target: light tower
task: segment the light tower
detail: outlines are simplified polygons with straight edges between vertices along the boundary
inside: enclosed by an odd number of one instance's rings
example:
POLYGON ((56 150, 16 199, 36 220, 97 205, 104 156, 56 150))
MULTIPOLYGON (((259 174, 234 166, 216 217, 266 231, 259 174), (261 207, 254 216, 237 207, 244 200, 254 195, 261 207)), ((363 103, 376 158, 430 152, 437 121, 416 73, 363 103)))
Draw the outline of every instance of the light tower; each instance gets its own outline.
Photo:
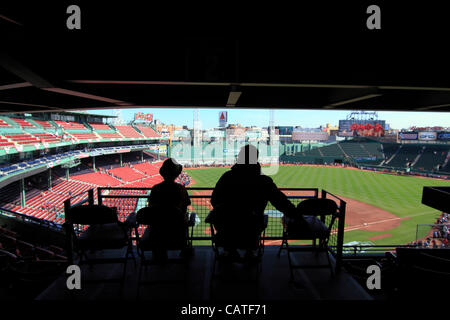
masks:
POLYGON ((199 160, 197 156, 198 154, 199 146, 201 146, 202 135, 201 134, 201 123, 199 119, 199 111, 198 109, 194 109, 193 114, 193 138, 192 136, 193 142, 192 148, 193 152, 193 161, 196 165, 199 161, 199 160))

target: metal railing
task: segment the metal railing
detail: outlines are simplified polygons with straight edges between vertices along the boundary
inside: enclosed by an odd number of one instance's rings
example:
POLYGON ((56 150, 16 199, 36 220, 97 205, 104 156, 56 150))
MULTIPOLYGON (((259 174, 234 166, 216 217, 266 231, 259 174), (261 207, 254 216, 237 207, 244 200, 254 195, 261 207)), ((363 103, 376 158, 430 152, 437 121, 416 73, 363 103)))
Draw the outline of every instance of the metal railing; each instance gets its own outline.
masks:
POLYGON ((0 206, 0 215, 1 215, 16 219, 20 221, 25 223, 29 223, 41 227, 53 230, 54 231, 62 231, 62 227, 61 225, 48 220, 38 218, 28 215, 9 210, 10 209, 2 208, 0 206))

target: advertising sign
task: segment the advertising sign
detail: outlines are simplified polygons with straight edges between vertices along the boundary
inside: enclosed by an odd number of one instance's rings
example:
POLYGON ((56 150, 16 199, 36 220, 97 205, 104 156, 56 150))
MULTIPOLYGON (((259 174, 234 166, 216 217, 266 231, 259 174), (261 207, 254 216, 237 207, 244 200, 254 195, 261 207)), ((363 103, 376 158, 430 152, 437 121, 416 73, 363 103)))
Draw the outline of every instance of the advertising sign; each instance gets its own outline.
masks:
POLYGON ((450 141, 450 132, 438 132, 437 135, 437 140, 446 141, 450 141))
POLYGON ((227 113, 226 111, 222 111, 220 112, 219 113, 219 127, 226 127, 227 123, 227 113))
POLYGON ((339 136, 363 136, 382 137, 385 133, 385 129, 386 125, 385 120, 339 120, 339 136))
POLYGON ((399 139, 402 140, 417 140, 418 138, 418 133, 416 132, 399 132, 398 135, 399 139))
POLYGON ((419 132, 418 138, 422 141, 435 141, 437 138, 437 132, 419 132))
POLYGON ((143 113, 139 112, 135 114, 135 120, 149 121, 149 122, 153 121, 153 114, 149 113, 143 113))

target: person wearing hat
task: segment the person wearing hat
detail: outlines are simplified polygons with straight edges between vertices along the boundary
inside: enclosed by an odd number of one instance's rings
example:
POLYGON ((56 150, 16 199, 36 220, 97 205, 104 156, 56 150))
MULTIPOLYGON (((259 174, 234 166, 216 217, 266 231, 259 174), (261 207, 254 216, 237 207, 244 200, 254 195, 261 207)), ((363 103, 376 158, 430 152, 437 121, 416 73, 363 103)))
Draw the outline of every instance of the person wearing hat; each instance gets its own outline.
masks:
MULTIPOLYGON (((176 179, 182 171, 182 166, 173 159, 171 158, 167 158, 161 167, 159 173, 163 177, 164 181, 153 186, 149 198, 149 207, 155 206, 168 207, 177 207, 184 215, 185 222, 187 223, 188 221, 187 207, 191 204, 187 191, 183 185, 175 182, 176 179)), ((167 250, 163 249, 153 250, 155 260, 163 261, 167 259, 167 250)), ((151 237, 158 237, 159 232, 153 229, 151 231, 151 237)), ((161 221, 165 221, 164 217, 160 218, 164 220, 160 220, 155 215, 154 220, 157 226, 161 221)), ((167 226, 168 229, 171 226, 167 226)))
POLYGON ((161 167, 159 173, 163 177, 164 181, 153 186, 149 198, 149 205, 170 205, 178 207, 183 213, 187 213, 187 208, 191 203, 187 191, 183 185, 175 182, 175 180, 181 173, 183 167, 172 158, 168 158, 161 167))

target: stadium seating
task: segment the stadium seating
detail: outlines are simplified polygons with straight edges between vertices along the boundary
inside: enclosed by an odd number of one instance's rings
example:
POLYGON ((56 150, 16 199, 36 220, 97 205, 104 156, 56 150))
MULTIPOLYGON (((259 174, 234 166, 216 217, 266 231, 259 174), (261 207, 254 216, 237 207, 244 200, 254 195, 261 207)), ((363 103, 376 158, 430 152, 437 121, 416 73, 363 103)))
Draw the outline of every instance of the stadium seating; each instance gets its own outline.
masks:
POLYGON ((94 173, 90 173, 74 176, 73 175, 72 179, 81 181, 100 186, 111 186, 111 187, 120 185, 121 183, 120 181, 109 175, 105 173, 93 172, 94 173))
POLYGON ((50 129, 54 128, 53 125, 49 124, 51 123, 47 121, 38 120, 34 120, 37 124, 41 126, 45 129, 50 129))
MULTIPOLYGON (((343 152, 342 151, 339 147, 337 143, 335 144, 333 144, 326 146, 320 148, 320 151, 323 156, 329 156, 340 157, 344 156, 343 152)), ((314 151, 316 149, 313 149, 310 151, 305 152, 305 155, 315 155, 319 154, 319 151, 318 150, 314 151)))
POLYGON ((8 123, 1 119, 0 120, 0 128, 11 128, 12 126, 8 123))
POLYGON ((91 132, 73 132, 70 134, 78 140, 99 139, 97 135, 95 133, 91 132))
POLYGON ((141 179, 143 179, 148 178, 145 175, 134 170, 129 167, 121 167, 113 169, 107 171, 114 176, 119 178, 124 181, 129 182, 135 181, 141 179))
POLYGON ((88 123, 93 129, 98 130, 106 130, 111 131, 112 129, 108 125, 101 123, 88 123))
POLYGON ((345 154, 348 156, 356 158, 368 157, 369 155, 367 151, 363 149, 361 145, 358 143, 340 143, 340 145, 342 148, 345 154))
POLYGON ((87 129, 83 124, 75 122, 69 121, 68 122, 55 120, 54 122, 60 126, 66 129, 72 129, 81 130, 79 129, 85 130, 87 129))
POLYGON ((405 144, 401 145, 400 150, 395 156, 387 165, 391 167, 401 168, 405 167, 407 163, 412 163, 419 154, 419 152, 423 147, 424 146, 416 145, 412 145, 405 144))
POLYGON ((151 127, 145 126, 137 126, 138 129, 142 132, 145 137, 150 138, 155 138, 160 137, 151 127))
POLYGON ((9 141, 7 140, 9 139, 0 138, 0 147, 9 146, 14 146, 14 143, 9 141))
POLYGON ((369 156, 370 157, 374 157, 378 159, 384 158, 383 157, 382 148, 380 143, 375 142, 369 143, 371 142, 367 143, 361 143, 362 148, 366 150, 368 152, 369 156))
POLYGON ((153 165, 147 162, 143 162, 145 163, 138 164, 134 164, 133 167, 137 170, 144 173, 149 176, 156 175, 159 173, 159 167, 153 165))
POLYGON ((450 148, 446 146, 443 147, 439 146, 427 146, 424 150, 420 157, 413 167, 414 169, 430 171, 435 170, 437 166, 443 164, 450 148))
POLYGON ((144 136, 143 136, 136 131, 133 127, 129 126, 115 126, 123 136, 125 138, 144 138, 144 136))
POLYGON ((15 255, 19 258, 24 258, 28 261, 51 260, 64 260, 68 259, 64 256, 64 250, 56 246, 50 246, 46 248, 21 240, 21 235, 7 229, 0 227, 0 247, 5 250, 15 255))
POLYGON ((54 135, 50 134, 34 134, 35 137, 43 141, 43 142, 52 143, 60 142, 60 138, 54 135))
POLYGON ((40 140, 36 138, 29 134, 15 134, 13 135, 4 135, 11 140, 15 143, 23 145, 28 144, 33 144, 40 143, 40 140))
POLYGON ((383 148, 383 152, 385 156, 385 159, 388 160, 399 150, 400 146, 399 144, 388 143, 384 143, 382 144, 383 148))
POLYGON ((34 128, 36 127, 27 121, 23 119, 14 118, 10 118, 13 120, 17 123, 23 128, 34 128))
POLYGON ((123 139, 123 136, 116 132, 99 132, 98 135, 100 135, 101 138, 106 139, 123 139))

